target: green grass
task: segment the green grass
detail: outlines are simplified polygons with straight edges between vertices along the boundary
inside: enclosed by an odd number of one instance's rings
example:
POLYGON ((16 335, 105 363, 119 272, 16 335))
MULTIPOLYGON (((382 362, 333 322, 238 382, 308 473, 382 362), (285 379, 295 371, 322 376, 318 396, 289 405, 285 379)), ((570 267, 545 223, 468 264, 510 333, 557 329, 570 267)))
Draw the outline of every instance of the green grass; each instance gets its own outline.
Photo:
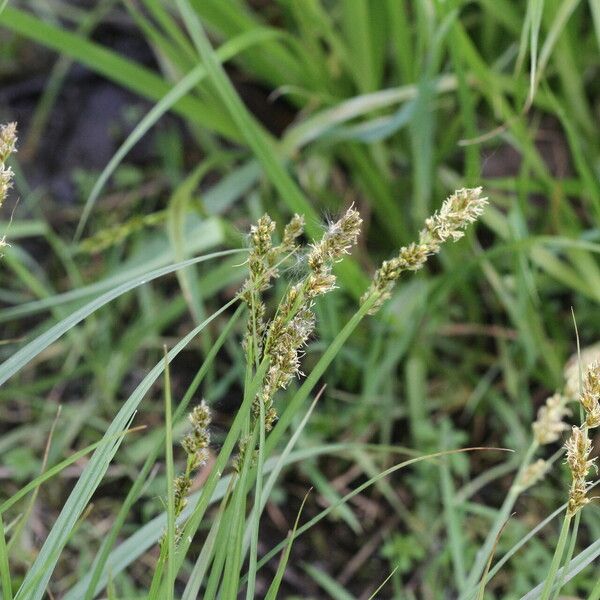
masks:
MULTIPOLYGON (((56 597, 93 599, 110 590, 115 597, 216 597, 370 597, 390 574, 376 597, 407 598, 447 594, 465 598, 540 598, 558 595, 542 575, 550 570, 565 595, 596 598, 600 527, 597 501, 584 508, 575 535, 558 537, 570 478, 554 447, 533 448, 530 425, 545 398, 563 385, 562 366, 576 348, 571 313, 573 307, 584 347, 599 340, 600 266, 600 148, 598 133, 600 10, 594 0, 410 2, 406 0, 288 0, 263 4, 240 0, 106 1, 90 12, 50 0, 43 10, 29 0, 0 6, 0 29, 6 42, 0 64, 13 80, 30 76, 29 55, 40 53, 56 66, 30 122, 21 121, 20 152, 15 157, 16 191, 4 205, 0 233, 8 235, 0 275, 0 405, 2 469, 0 556, 2 598, 41 599, 47 587, 56 597), (277 397, 279 420, 271 433, 249 425, 250 404, 261 377, 248 372, 241 344, 246 318, 232 299, 246 275, 243 233, 265 211, 282 224, 296 211, 306 215, 308 242, 320 238, 323 221, 339 214, 353 202, 365 219, 360 245, 336 268, 339 289, 316 302, 317 328, 302 363, 305 375, 277 397), (72 208, 33 184, 28 175, 61 109, 61 94, 74 84, 67 68, 74 61, 146 102, 112 158, 72 208), (380 314, 368 319, 356 304, 377 265, 415 237, 423 221, 454 188, 482 185, 491 202, 477 227, 412 277, 404 277, 380 314), (172 475, 180 470, 184 413, 203 395, 216 417, 212 472, 189 498, 180 545, 168 544, 161 569, 152 574, 160 537, 175 528, 170 507, 172 475), (141 65, 102 42, 116 22, 127 23, 127 35, 144 37, 156 60, 141 65), (549 476, 525 493, 515 483, 532 456, 555 459, 549 476), (144 181, 159 182, 162 191, 110 206, 106 195, 124 198, 131 190, 120 180, 132 168, 144 181), (228 467, 240 435, 249 435, 258 452, 232 476, 228 467), (166 134, 151 164, 137 165, 133 150, 158 130, 166 134), (46 459, 44 450, 59 404, 63 407, 46 459), (482 446, 512 449, 514 453, 452 451, 482 446), (410 465, 397 461, 406 447, 414 452, 410 465), (365 557, 346 572, 346 563, 363 549, 365 557), (167 372, 161 350, 170 348, 167 372), (325 385, 318 403, 310 400, 325 385)), ((299 270, 290 266, 267 296, 270 312, 299 270)))

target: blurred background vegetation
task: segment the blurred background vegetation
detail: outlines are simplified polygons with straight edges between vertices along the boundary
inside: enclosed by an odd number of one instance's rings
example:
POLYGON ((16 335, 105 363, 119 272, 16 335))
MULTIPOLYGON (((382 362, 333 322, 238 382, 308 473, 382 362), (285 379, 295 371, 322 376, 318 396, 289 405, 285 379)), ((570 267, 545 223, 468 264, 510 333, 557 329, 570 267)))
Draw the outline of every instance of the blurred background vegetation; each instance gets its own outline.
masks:
MULTIPOLYGON (((295 212, 305 213, 309 240, 319 235, 320 223, 354 203, 366 221, 359 247, 339 272, 339 290, 318 303, 318 333, 303 359, 306 373, 348 318, 376 265, 414 238, 425 219, 455 187, 482 185, 491 203, 478 227, 398 288, 383 312, 361 325, 322 380, 328 386, 298 444, 300 450, 348 440, 382 445, 379 452, 325 453, 290 466, 271 497, 261 527, 260 549, 263 554, 286 536, 307 488, 314 487, 304 512, 309 517, 399 459, 384 447, 397 444, 423 453, 464 446, 497 446, 515 449, 514 457, 490 452, 462 455, 397 474, 359 495, 294 543, 283 597, 367 597, 389 572, 398 567, 380 598, 443 598, 469 568, 509 488, 538 406, 563 383, 563 365, 576 348, 572 308, 583 347, 598 341, 600 174, 600 4, 595 0, 191 0, 237 93, 209 78, 173 2, 160 0, 11 0, 0 16, 0 118, 19 121, 19 151, 15 158, 16 192, 3 208, 0 230, 8 236, 0 271, 1 360, 9 359, 23 344, 98 295, 151 269, 216 249, 243 247, 249 225, 266 211, 282 224, 295 212)), ((7 499, 43 469, 100 438, 123 401, 168 347, 234 295, 245 274, 236 255, 216 263, 205 263, 149 283, 107 305, 47 349, 0 388, 0 499, 7 499), (49 452, 44 448, 59 405, 63 406, 49 452)), ((160 385, 143 400, 134 423, 147 425, 145 433, 128 436, 74 533, 51 583, 55 597, 61 597, 87 570, 164 417, 160 385)), ((36 502, 13 508, 4 524, 31 510, 11 556, 17 582, 30 564, 85 463, 84 458, 41 487, 36 502)), ((495 552, 499 557, 566 500, 569 476, 559 460, 544 481, 522 494, 495 552)), ((552 520, 488 585, 488 597, 519 598, 540 582, 556 545, 558 523, 552 520)), ((216 436, 225 431, 240 400, 243 360, 239 336, 227 341, 201 392, 216 411, 216 436)), ((121 533, 124 540, 164 509, 165 471, 160 461, 121 533)), ((224 324, 220 318, 172 364, 174 399, 180 397, 224 324)), ((138 555, 114 574, 115 597, 133 597, 148 584, 157 548, 140 546, 138 555)), ((583 510, 578 549, 600 538, 598 505, 583 510)), ((568 583, 567 592, 585 598, 598 577, 597 562, 568 583)), ((276 568, 276 561, 264 570, 268 581, 276 568)))

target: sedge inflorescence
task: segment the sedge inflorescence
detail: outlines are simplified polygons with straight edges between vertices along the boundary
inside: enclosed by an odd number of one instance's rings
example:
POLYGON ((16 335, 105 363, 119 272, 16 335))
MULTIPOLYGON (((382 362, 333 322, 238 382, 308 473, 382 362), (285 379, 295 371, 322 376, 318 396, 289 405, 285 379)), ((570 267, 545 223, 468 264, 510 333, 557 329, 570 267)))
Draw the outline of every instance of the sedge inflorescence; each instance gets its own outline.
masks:
MULTIPOLYGON (((173 482, 174 508, 174 514, 175 518, 179 517, 187 504, 187 499, 192 485, 194 472, 206 464, 209 456, 211 414, 208 406, 203 399, 200 404, 193 408, 188 417, 192 429, 183 439, 181 444, 186 454, 186 467, 184 472, 176 477, 173 482)), ((176 532, 178 539, 181 532, 178 527, 176 532)))
MULTIPOLYGON (((588 430, 600 426, 600 344, 595 344, 571 356, 564 369, 565 386, 562 392, 558 391, 548 398, 538 411, 536 419, 532 425, 533 437, 536 444, 542 446, 554 443, 560 439, 565 431, 571 430, 571 435, 565 444, 567 459, 572 475, 572 482, 570 490, 569 509, 570 514, 575 514, 587 501, 587 474, 595 461, 589 459, 592 448, 588 435, 588 430), (573 412, 567 407, 571 401, 576 401, 582 406, 584 417, 580 427, 572 427, 566 420, 573 412)), ((523 473, 523 484, 525 479, 539 481, 548 469, 542 466, 543 460, 528 466, 529 471, 523 473)))
POLYGON ((589 430, 600 426, 600 363, 596 361, 589 365, 584 373, 579 401, 583 409, 584 417, 582 424, 578 427, 574 426, 570 437, 565 444, 567 460, 571 473, 571 483, 567 510, 569 515, 574 515, 591 500, 588 496, 589 484, 587 478, 591 469, 596 467, 595 458, 590 458, 592 450, 592 444, 589 434, 589 430))
POLYGON ((456 242, 464 236, 464 231, 468 225, 476 221, 482 213, 487 203, 487 198, 482 197, 482 188, 458 189, 444 202, 440 210, 426 220, 424 228, 420 232, 418 241, 401 248, 397 256, 383 262, 381 266, 376 272, 370 287, 361 299, 362 303, 371 302, 369 313, 374 314, 390 296, 396 282, 402 273, 406 271, 417 271, 423 267, 429 256, 438 253, 445 242, 450 241, 456 242))
MULTIPOLYGON (((352 205, 339 219, 329 224, 320 240, 311 244, 302 252, 297 240, 303 233, 304 219, 296 214, 286 227, 280 245, 273 242, 276 225, 268 215, 264 215, 250 230, 248 263, 249 275, 240 292, 240 297, 249 307, 248 327, 244 342, 249 364, 256 368, 263 361, 268 361, 268 366, 253 405, 254 418, 264 414, 265 431, 270 431, 278 417, 274 405, 274 397, 278 390, 284 389, 294 377, 300 374, 300 361, 303 349, 315 328, 314 299, 333 290, 337 282, 332 268, 347 255, 356 244, 363 220, 352 205), (265 320, 266 309, 261 295, 279 275, 278 267, 293 254, 304 267, 304 274, 297 283, 289 286, 270 322, 265 320)), ((465 229, 479 217, 487 204, 487 199, 482 197, 480 188, 458 190, 445 201, 439 211, 427 219, 417 242, 402 247, 396 257, 384 262, 374 275, 371 285, 361 299, 361 304, 368 303, 368 313, 375 313, 390 295, 396 281, 403 271, 414 271, 420 269, 431 255, 438 253, 445 242, 458 240, 464 236, 465 229)))
POLYGON ((572 413, 567 407, 567 401, 565 396, 557 392, 548 398, 545 403, 538 411, 537 418, 532 427, 535 441, 540 445, 547 445, 559 440, 563 432, 569 429, 568 424, 564 422, 564 418, 572 413))
POLYGON ((247 351, 257 364, 268 359, 268 369, 254 403, 253 412, 256 418, 263 411, 266 432, 271 429, 277 417, 273 402, 276 392, 285 388, 294 377, 301 374, 300 367, 301 354, 315 327, 314 299, 334 289, 336 278, 332 271, 334 264, 342 259, 356 243, 362 220, 354 207, 350 207, 339 220, 329 224, 320 240, 310 245, 300 261, 305 267, 305 272, 301 280, 289 287, 272 319, 267 324, 264 319, 265 307, 261 294, 278 275, 278 264, 290 256, 299 254, 298 238, 303 234, 304 218, 296 214, 285 228, 281 244, 274 246, 272 238, 276 225, 266 214, 250 230, 249 276, 241 291, 241 297, 248 305, 250 309, 245 345, 247 351))
MULTIPOLYGON (((1 208, 13 183, 14 174, 11 167, 7 166, 6 162, 11 155, 16 152, 17 132, 17 124, 13 122, 0 126, 0 208, 1 208)), ((2 235, 0 238, 0 248, 6 245, 5 239, 2 235)))

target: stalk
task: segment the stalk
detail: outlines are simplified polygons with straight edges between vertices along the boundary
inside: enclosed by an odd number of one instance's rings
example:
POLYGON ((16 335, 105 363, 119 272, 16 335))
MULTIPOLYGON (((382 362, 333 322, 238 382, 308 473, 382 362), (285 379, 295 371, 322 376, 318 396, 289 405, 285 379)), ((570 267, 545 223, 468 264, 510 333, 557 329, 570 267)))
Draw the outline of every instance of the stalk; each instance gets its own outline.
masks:
POLYGON ((572 519, 572 515, 567 512, 564 519, 560 534, 559 539, 545 583, 542 591, 541 600, 549 600, 556 577, 564 552, 572 519))
POLYGON ((464 589, 468 590, 475 588, 484 571, 487 561, 495 543, 496 539, 504 524, 510 516, 513 508, 522 490, 521 483, 521 476, 529 464, 539 444, 534 441, 530 445, 525 454, 513 483, 487 536, 483 545, 477 555, 476 561, 469 574, 464 589))

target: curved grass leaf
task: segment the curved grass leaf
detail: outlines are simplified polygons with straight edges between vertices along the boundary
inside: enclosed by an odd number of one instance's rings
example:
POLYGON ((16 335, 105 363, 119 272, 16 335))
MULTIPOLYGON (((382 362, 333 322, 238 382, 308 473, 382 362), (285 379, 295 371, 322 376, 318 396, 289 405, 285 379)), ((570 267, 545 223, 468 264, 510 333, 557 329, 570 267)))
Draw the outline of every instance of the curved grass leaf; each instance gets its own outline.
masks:
POLYGON ((226 250, 195 258, 166 267, 148 272, 129 281, 103 294, 79 309, 24 346, 0 366, 0 385, 25 366, 51 344, 84 319, 100 308, 118 297, 139 286, 165 275, 194 264, 244 251, 240 250, 226 250))
MULTIPOLYGON (((205 65, 198 65, 169 90, 151 110, 146 114, 129 135, 110 160, 98 178, 84 206, 75 234, 75 241, 79 238, 86 224, 94 204, 99 196, 102 189, 123 159, 135 145, 164 114, 206 77, 207 73, 205 65)), ((280 36, 278 31, 266 29, 256 29, 243 34, 225 43, 215 52, 218 61, 225 62, 252 46, 280 36)))
MULTIPOLYGON (((574 558, 568 564, 557 571, 557 579, 561 581, 565 584, 573 578, 600 556, 600 540, 597 540, 589 546, 574 558)), ((538 600, 541 596, 544 584, 543 582, 521 598, 521 600, 538 600)))
MULTIPOLYGON (((368 480, 344 496, 337 502, 333 503, 308 522, 298 529, 290 538, 294 540, 327 516, 338 507, 346 503, 354 497, 383 478, 388 476, 397 471, 414 464, 424 461, 451 455, 459 453, 477 451, 511 451, 500 448, 476 447, 437 452, 410 459, 397 464, 380 473, 376 476, 368 480)), ((275 547, 264 556, 259 562, 257 568, 259 569, 267 563, 283 549, 290 540, 286 540, 275 547)))
MULTIPOLYGON (((110 463, 120 444, 120 438, 115 442, 111 441, 114 436, 124 431, 135 415, 137 407, 153 384, 163 372, 166 362, 161 359, 146 376, 127 400, 111 423, 103 437, 103 442, 94 454, 78 480, 38 555, 28 572, 16 596, 17 600, 41 600, 60 555, 69 538, 73 528, 103 478, 110 463)), ((236 302, 238 298, 234 298, 209 317, 180 340, 167 355, 167 361, 171 362, 210 322, 236 302)))
MULTIPOLYGON (((94 594, 98 594, 108 583, 109 577, 115 577, 129 566, 157 542, 166 527, 167 519, 165 511, 141 527, 111 552, 99 578, 94 594)), ((377 452, 398 452, 403 454, 412 453, 410 449, 387 446, 358 443, 337 443, 298 450, 288 455, 283 462, 283 466, 295 464, 317 456, 346 452, 358 449, 367 449, 377 452)), ((79 600, 84 597, 85 591, 88 587, 91 575, 87 574, 66 594, 64 600, 79 600)), ((214 504, 223 498, 232 478, 228 475, 221 478, 217 484, 210 500, 210 504, 214 504)), ((200 496, 201 490, 191 495, 188 500, 188 504, 178 519, 178 525, 182 525, 190 515, 200 496)), ((262 474, 267 474, 281 469, 280 456, 275 456, 266 460, 262 474)), ((266 497, 263 489, 263 499, 266 497)))
MULTIPOLYGON (((8 6, 0 16, 0 24, 30 39, 71 57, 112 81, 151 100, 158 101, 166 95, 171 88, 171 84, 152 71, 120 56, 115 52, 69 31, 42 21, 24 11, 8 6)), ((224 135, 235 141, 239 136, 228 120, 223 120, 221 109, 215 109, 214 105, 203 102, 194 96, 187 95, 175 103, 173 110, 190 121, 224 135)))
MULTIPOLYGON (((85 578, 85 583, 80 598, 85 592, 85 600, 92 600, 96 592, 97 587, 112 549, 129 513, 130 509, 139 497, 162 446, 167 433, 163 432, 162 436, 158 439, 149 453, 147 453, 146 459, 127 495, 113 523, 110 531, 103 541, 102 545, 97 554, 89 574, 85 578)), ((207 374, 223 344, 228 337, 244 310, 244 305, 240 304, 223 329, 217 339, 213 344, 209 352, 177 407, 174 416, 175 422, 182 417, 198 388, 207 374)))

